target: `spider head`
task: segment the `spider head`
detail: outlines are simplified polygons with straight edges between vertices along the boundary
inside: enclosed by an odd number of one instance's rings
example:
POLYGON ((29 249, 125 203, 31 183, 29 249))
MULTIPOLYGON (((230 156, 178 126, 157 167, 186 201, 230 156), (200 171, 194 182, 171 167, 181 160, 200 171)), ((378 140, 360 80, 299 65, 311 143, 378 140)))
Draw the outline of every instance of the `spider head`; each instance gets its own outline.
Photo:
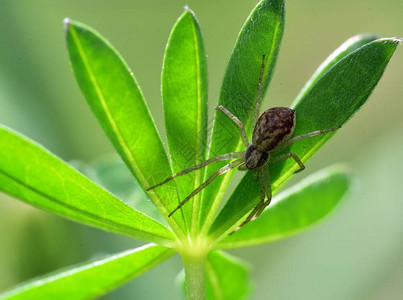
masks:
POLYGON ((256 148, 261 152, 267 152, 274 149, 279 145, 284 142, 288 140, 294 132, 296 119, 296 114, 295 110, 289 108, 283 107, 275 107, 269 109, 262 113, 262 114, 257 121, 254 128, 252 137, 252 141, 256 148))
POLYGON ((267 162, 269 158, 269 154, 266 152, 260 152, 254 145, 250 145, 247 149, 245 153, 245 164, 246 168, 250 170, 259 168, 265 165, 267 162))

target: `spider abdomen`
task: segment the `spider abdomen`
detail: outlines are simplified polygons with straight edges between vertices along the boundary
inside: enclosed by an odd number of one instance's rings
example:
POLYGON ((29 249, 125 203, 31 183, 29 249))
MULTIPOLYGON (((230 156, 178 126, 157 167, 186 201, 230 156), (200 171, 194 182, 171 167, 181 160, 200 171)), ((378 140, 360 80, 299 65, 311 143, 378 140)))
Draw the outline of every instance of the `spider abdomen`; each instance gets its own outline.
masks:
POLYGON ((295 128, 296 114, 295 110, 289 108, 283 107, 275 107, 269 109, 262 113, 262 114, 257 121, 254 128, 252 138, 253 145, 261 152, 267 152, 274 149, 283 142, 289 139, 293 133, 295 128))

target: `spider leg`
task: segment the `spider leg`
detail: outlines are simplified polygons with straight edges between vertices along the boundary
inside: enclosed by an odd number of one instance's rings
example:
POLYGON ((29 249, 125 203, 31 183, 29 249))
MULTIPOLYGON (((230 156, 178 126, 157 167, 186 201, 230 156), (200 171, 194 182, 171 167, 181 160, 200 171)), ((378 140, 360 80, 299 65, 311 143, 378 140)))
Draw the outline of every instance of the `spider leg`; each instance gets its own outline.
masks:
POLYGON ((270 178, 270 174, 268 168, 268 166, 265 172, 265 177, 264 179, 266 183, 266 195, 267 199, 260 208, 259 208, 254 217, 252 220, 253 220, 259 217, 266 207, 270 205, 272 198, 272 194, 270 178))
POLYGON ((270 204, 271 198, 271 190, 270 177, 268 168, 267 163, 266 165, 262 167, 259 171, 259 189, 260 201, 256 206, 249 214, 245 220, 233 231, 230 234, 230 235, 234 233, 240 229, 245 225, 251 221, 252 221, 258 217, 264 209, 264 208, 270 204), (269 198, 265 201, 266 196, 269 198))
POLYGON ((318 135, 334 131, 342 127, 340 126, 332 128, 323 130, 319 130, 304 134, 299 135, 292 138, 288 140, 288 141, 276 148, 271 151, 270 150, 270 154, 275 154, 285 149, 291 145, 295 142, 305 138, 313 137, 318 135))
POLYGON ((209 159, 199 164, 181 171, 177 173, 157 184, 148 188, 147 191, 148 191, 164 184, 177 177, 184 175, 193 171, 204 167, 211 163, 218 161, 228 160, 236 158, 239 158, 244 156, 245 151, 240 151, 242 152, 233 152, 217 156, 209 159))
POLYGON ((170 217, 179 209, 189 200, 197 194, 209 184, 216 178, 220 175, 224 174, 228 172, 232 169, 244 163, 244 158, 241 158, 228 164, 219 169, 218 171, 214 173, 204 182, 198 187, 181 202, 171 213, 169 213, 168 217, 170 217))
POLYGON ((299 169, 293 173, 297 173, 302 171, 306 168, 305 167, 303 163, 299 158, 298 156, 293 153, 289 152, 291 153, 286 153, 275 157, 271 157, 269 160, 269 162, 276 162, 287 159, 288 158, 292 157, 297 164, 299 165, 299 169))
POLYGON ((238 169, 240 171, 248 171, 248 169, 247 169, 245 164, 243 164, 239 166, 238 169))
POLYGON ((222 112, 230 118, 231 118, 234 123, 239 127, 240 134, 244 145, 247 147, 250 145, 248 140, 247 137, 243 123, 234 115, 223 106, 221 105, 218 106, 214 108, 222 111, 222 112))
POLYGON ((258 119, 260 110, 262 94, 262 84, 264 71, 265 65, 265 54, 263 54, 262 58, 262 62, 260 72, 258 86, 257 98, 254 115, 254 123, 255 125, 258 119))
POLYGON ((231 235, 242 228, 245 225, 251 221, 253 221, 252 220, 257 212, 258 212, 261 206, 263 205, 264 201, 262 203, 262 201, 258 203, 256 207, 252 210, 248 216, 237 228, 232 231, 229 235, 231 235))

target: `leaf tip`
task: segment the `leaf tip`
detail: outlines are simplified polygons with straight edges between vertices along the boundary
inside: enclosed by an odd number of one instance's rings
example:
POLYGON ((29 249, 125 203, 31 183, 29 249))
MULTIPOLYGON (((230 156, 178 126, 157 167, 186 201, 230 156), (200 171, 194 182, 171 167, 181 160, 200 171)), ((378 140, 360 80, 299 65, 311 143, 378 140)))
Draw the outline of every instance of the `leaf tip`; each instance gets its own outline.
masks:
POLYGON ((71 19, 69 18, 64 18, 63 22, 65 30, 67 31, 68 30, 71 23, 71 19))
POLYGON ((188 14, 192 16, 193 18, 195 15, 195 14, 191 8, 187 5, 185 5, 184 8, 184 15, 187 15, 188 14))
POLYGON ((197 24, 198 23, 196 17, 196 16, 193 10, 187 5, 184 6, 184 11, 182 15, 181 16, 178 21, 181 20, 188 18, 192 20, 193 22, 197 24))

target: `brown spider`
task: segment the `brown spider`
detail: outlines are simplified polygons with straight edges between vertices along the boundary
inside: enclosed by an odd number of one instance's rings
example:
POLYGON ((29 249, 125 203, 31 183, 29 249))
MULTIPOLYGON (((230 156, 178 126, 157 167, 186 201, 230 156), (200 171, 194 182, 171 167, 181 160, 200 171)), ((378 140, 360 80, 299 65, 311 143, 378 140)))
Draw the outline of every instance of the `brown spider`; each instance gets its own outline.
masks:
POLYGON ((182 201, 168 216, 169 218, 190 199, 197 194, 217 177, 228 172, 237 167, 241 171, 245 171, 250 170, 254 172, 253 177, 255 180, 259 180, 259 185, 260 201, 247 217, 242 224, 237 227, 232 233, 238 230, 252 220, 256 219, 270 203, 272 198, 269 169, 267 164, 270 162, 276 162, 292 157, 299 166, 299 168, 295 173, 299 172, 305 169, 304 165, 297 155, 291 152, 275 156, 271 156, 284 150, 295 142, 305 138, 312 137, 338 129, 340 126, 334 128, 314 131, 309 133, 299 135, 291 138, 295 128, 296 120, 296 111, 292 109, 284 107, 276 107, 268 109, 259 116, 262 91, 262 82, 265 65, 265 55, 263 55, 258 85, 257 100, 254 116, 254 127, 252 137, 252 144, 249 143, 243 123, 233 114, 221 105, 215 108, 222 111, 226 115, 238 126, 243 143, 247 147, 245 151, 223 154, 209 159, 199 164, 179 172, 159 183, 147 189, 148 191, 162 185, 175 178, 204 167, 214 162, 234 159, 238 159, 224 166, 214 173, 182 201))

